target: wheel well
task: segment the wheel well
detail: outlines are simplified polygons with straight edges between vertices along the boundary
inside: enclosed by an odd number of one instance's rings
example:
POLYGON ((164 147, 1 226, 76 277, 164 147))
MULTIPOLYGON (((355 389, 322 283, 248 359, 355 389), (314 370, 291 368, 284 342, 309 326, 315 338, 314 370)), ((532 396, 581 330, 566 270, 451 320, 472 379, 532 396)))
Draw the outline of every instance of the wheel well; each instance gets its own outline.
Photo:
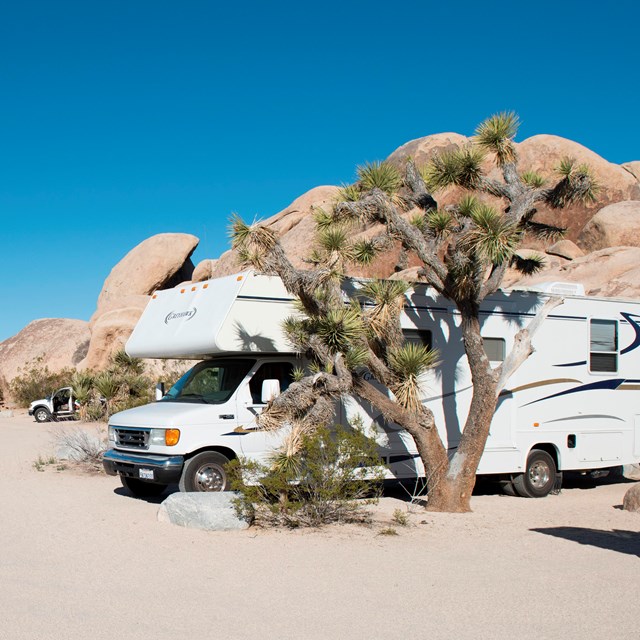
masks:
POLYGON ((218 446, 211 447, 203 447, 188 454, 185 458, 191 458, 200 453, 207 451, 216 452, 220 453, 226 457, 230 460, 234 460, 238 457, 235 451, 229 448, 218 446))
POLYGON ((559 461, 558 452, 556 448, 553 444, 549 443, 539 443, 532 446, 529 452, 527 458, 533 450, 541 450, 547 453, 553 458, 557 471, 559 471, 559 461))
POLYGON ((46 411, 50 412, 50 408, 43 404, 39 404, 35 406, 32 411, 34 412, 39 409, 41 408, 46 410, 46 411))

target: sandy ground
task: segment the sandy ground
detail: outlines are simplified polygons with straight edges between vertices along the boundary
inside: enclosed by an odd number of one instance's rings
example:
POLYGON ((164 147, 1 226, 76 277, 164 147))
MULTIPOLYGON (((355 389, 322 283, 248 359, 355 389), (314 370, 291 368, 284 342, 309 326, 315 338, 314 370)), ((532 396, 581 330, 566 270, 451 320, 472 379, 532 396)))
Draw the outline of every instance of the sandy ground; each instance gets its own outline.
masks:
POLYGON ((629 483, 580 484, 542 500, 526 500, 491 494, 474 496, 471 515, 430 514, 413 507, 407 528, 391 524, 394 509, 408 510, 407 502, 391 497, 383 498, 371 527, 333 527, 320 531, 290 531, 200 532, 156 521, 158 504, 131 498, 121 489, 118 478, 83 475, 51 465, 39 473, 32 464, 53 451, 52 433, 59 425, 38 425, 28 416, 0 419, 0 464, 5 476, 0 495, 0 640, 232 638, 300 639, 451 638, 461 639, 544 638, 637 638, 640 630, 640 516, 619 509, 629 483), (392 525, 400 535, 381 535, 381 530, 392 525))

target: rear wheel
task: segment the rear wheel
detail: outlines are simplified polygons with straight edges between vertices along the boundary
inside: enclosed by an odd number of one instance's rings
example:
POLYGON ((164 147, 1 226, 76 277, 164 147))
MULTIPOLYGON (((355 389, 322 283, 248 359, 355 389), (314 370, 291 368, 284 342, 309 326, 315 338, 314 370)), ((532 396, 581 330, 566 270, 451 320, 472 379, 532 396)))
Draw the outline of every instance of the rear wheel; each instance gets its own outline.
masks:
POLYGON ((555 463, 550 454, 542 450, 533 449, 528 456, 525 473, 513 475, 513 485, 518 495, 522 497, 540 498, 548 495, 554 488, 557 478, 557 471, 555 463))
POLYGON ((132 478, 121 476, 122 485, 133 495, 137 497, 155 497, 161 495, 166 489, 168 485, 164 484, 153 483, 147 482, 132 478))
POLYGON ((43 407, 37 407, 34 412, 34 417, 37 423, 43 423, 51 420, 51 414, 47 408, 43 407))
POLYGON ((179 484, 180 491, 187 492, 216 492, 229 490, 229 478, 225 468, 230 460, 220 453, 207 451, 196 455, 185 462, 179 484))

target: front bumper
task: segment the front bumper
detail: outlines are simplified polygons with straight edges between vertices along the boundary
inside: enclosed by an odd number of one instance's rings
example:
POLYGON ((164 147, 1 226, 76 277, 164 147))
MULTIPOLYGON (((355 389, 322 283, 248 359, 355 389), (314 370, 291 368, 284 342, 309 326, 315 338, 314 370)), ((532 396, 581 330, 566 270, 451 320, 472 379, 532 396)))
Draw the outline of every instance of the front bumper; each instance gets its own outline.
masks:
POLYGON ((33 416, 34 412, 35 411, 31 408, 29 408, 28 413, 29 416, 33 416))
POLYGON ((136 454, 124 452, 114 449, 108 449, 103 456, 103 466, 107 475, 116 475, 163 484, 171 484, 179 481, 184 463, 184 456, 169 456, 150 454, 136 454))

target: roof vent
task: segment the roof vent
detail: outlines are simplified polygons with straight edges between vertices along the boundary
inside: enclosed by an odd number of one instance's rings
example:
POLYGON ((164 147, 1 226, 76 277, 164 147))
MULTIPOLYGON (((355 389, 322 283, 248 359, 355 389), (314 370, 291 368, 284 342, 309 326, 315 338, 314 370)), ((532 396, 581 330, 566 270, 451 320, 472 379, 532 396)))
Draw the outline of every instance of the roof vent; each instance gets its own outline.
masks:
POLYGON ((561 282, 545 282, 533 286, 528 290, 533 290, 554 295, 562 295, 585 296, 585 292, 584 285, 579 283, 561 282))

